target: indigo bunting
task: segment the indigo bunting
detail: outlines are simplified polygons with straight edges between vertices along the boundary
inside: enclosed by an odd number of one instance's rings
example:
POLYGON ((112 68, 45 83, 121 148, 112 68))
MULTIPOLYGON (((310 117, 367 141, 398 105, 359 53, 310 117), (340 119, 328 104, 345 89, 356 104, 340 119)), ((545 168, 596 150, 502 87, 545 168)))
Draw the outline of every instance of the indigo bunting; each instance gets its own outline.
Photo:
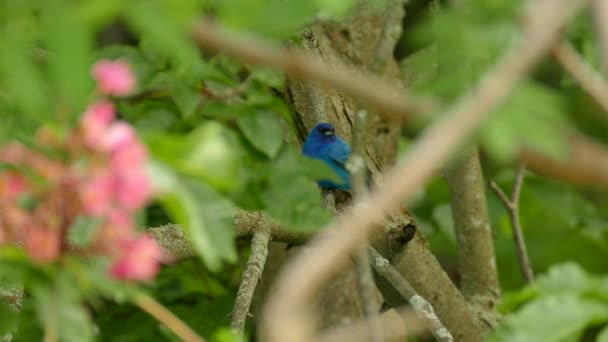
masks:
POLYGON ((330 123, 318 123, 307 137, 304 143, 302 150, 303 154, 312 158, 319 159, 323 161, 333 169, 342 181, 340 184, 330 180, 322 179, 317 181, 320 187, 325 190, 331 190, 336 189, 350 191, 351 188, 350 177, 345 165, 351 153, 350 146, 335 133, 335 129, 330 123))

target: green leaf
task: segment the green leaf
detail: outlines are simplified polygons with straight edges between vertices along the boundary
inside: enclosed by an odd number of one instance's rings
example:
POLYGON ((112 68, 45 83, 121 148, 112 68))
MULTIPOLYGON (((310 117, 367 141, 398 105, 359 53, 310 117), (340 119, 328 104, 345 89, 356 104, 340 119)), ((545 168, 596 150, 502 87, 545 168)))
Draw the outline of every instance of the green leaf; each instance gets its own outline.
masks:
POLYGON ((183 82, 183 80, 176 80, 176 82, 171 82, 173 83, 171 91, 173 98, 177 105, 180 110, 181 114, 183 118, 187 118, 191 117, 198 107, 201 102, 201 95, 200 91, 193 86, 191 86, 183 82))
POLYGON ((587 326, 604 322, 608 319, 608 306, 604 303, 579 297, 574 294, 567 293, 560 295, 545 296, 533 301, 525 306, 518 312, 507 317, 503 322, 489 338, 489 342, 500 341, 511 342, 538 341, 555 342, 567 340, 576 340, 587 326))
POLYGON ((263 171, 267 176, 267 183, 262 193, 262 198, 266 207, 266 211, 286 228, 303 231, 312 231, 322 228, 329 223, 332 217, 328 210, 321 206, 321 199, 318 187, 315 182, 316 179, 331 179, 339 181, 333 170, 323 162, 303 156, 291 146, 285 146, 281 153, 268 169, 263 171))
POLYGON ((163 11, 161 6, 156 2, 141 0, 137 0, 130 3, 126 12, 126 17, 129 24, 148 39, 144 40, 152 46, 171 58, 173 64, 176 68, 184 70, 189 70, 192 66, 200 63, 200 58, 198 52, 190 42, 186 40, 186 36, 183 31, 184 27, 179 27, 172 22, 163 11))
POLYGON ((51 74, 55 82, 54 90, 58 93, 60 108, 65 106, 72 111, 82 110, 88 97, 93 89, 93 81, 91 76, 92 56, 92 35, 88 27, 78 19, 75 8, 62 1, 47 1, 48 8, 45 14, 45 42, 49 50, 49 62, 51 74))
POLYGON ((156 186, 160 192, 160 202, 177 223, 181 224, 194 248, 209 269, 216 271, 220 269, 222 260, 234 262, 237 256, 234 244, 233 217, 235 209, 231 202, 221 196, 205 184, 184 176, 175 174, 165 166, 157 162, 152 162, 149 167, 150 173, 156 186))
MULTIPOLYGON (((24 114, 32 118, 39 120, 43 118, 49 110, 49 103, 48 92, 43 81, 43 77, 39 66, 34 63, 31 57, 31 52, 27 32, 22 31, 24 23, 19 22, 19 18, 15 18, 0 28, 0 68, 0 83, 4 86, 3 90, 8 91, 7 99, 12 103, 24 114)), ((19 127, 23 129, 27 127, 19 127)))
POLYGON ((546 87, 532 81, 527 81, 520 84, 509 98, 497 109, 496 113, 484 127, 481 133, 482 144, 491 152, 493 156, 502 161, 511 160, 517 156, 522 147, 529 147, 549 155, 555 158, 562 158, 567 151, 564 139, 566 132, 567 122, 564 110, 565 104, 557 94, 546 87))
POLYGON ((17 309, 13 307, 3 300, 0 300, 0 338, 6 334, 11 332, 16 326, 18 319, 19 313, 17 309))
POLYGON ((164 162, 183 173, 203 180, 215 188, 222 191, 235 191, 243 185, 243 159, 245 155, 245 150, 235 132, 216 122, 206 122, 198 127, 187 136, 182 136, 158 133, 146 135, 145 139, 153 155, 164 162))
POLYGON ((608 342, 608 325, 601 330, 596 339, 596 342, 608 342))
POLYGON ((283 131, 278 116, 271 112, 263 110, 255 110, 255 112, 244 116, 239 119, 239 126, 244 135, 255 148, 269 157, 274 158, 278 153, 283 141, 283 131))
POLYGON ((101 223, 102 223, 100 219, 93 218, 81 215, 79 215, 71 225, 68 229, 68 236, 71 242, 80 247, 85 247, 89 245, 101 223))
POLYGON ((40 318, 46 330, 53 329, 59 338, 59 341, 72 342, 85 342, 94 340, 93 326, 89 314, 86 309, 82 306, 80 294, 77 287, 74 286, 74 279, 68 274, 64 272, 55 274, 55 282, 48 284, 38 284, 32 289, 32 293, 37 304, 37 310, 40 318))

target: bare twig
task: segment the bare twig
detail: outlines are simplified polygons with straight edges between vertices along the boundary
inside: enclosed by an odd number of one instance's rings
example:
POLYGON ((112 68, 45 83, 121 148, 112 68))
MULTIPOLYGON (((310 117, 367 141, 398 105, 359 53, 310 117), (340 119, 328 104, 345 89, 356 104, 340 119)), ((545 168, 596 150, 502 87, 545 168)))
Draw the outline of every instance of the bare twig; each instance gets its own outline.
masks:
POLYGON ((414 288, 400 275, 398 271, 394 269, 390 262, 381 255, 372 247, 368 247, 369 254, 374 270, 389 281, 393 287, 397 290, 402 297, 410 303, 419 317, 424 320, 436 340, 442 342, 451 342, 455 340, 436 315, 432 305, 416 292, 414 288))
POLYGON ((141 309, 156 319, 177 335, 178 337, 187 342, 204 342, 204 339, 197 334, 187 325, 161 304, 157 302, 154 298, 144 294, 140 294, 135 298, 134 303, 141 309))
POLYGON ((246 62, 268 65, 282 69, 289 77, 312 81, 325 86, 336 87, 375 108, 381 113, 392 116, 409 116, 413 113, 427 113, 430 105, 409 99, 393 87, 376 77, 366 76, 344 66, 334 65, 330 67, 317 57, 288 49, 279 49, 276 45, 264 40, 252 38, 247 38, 229 34, 204 19, 195 28, 193 34, 196 41, 203 47, 227 52, 246 62))
POLYGON ((567 0, 540 0, 532 3, 529 9, 525 36, 519 43, 508 51, 480 82, 474 93, 469 92, 435 123, 410 150, 403 163, 387 174, 385 185, 371 194, 369 200, 356 205, 337 220, 336 224, 327 229, 326 235, 317 237, 308 247, 305 254, 301 254, 294 258, 278 277, 275 292, 266 305, 261 326, 261 339, 269 342, 288 341, 298 342, 311 340, 315 329, 310 303, 312 297, 334 271, 346 262, 349 254, 363 246, 373 223, 381 223, 385 210, 393 209, 403 201, 410 199, 461 141, 468 137, 486 118, 492 108, 505 99, 516 84, 552 46, 567 18, 573 15, 581 4, 577 1, 567 0))
POLYGON ((594 20, 597 32, 599 37, 601 49, 602 57, 602 68, 604 76, 608 77, 608 0, 591 0, 592 11, 594 16, 594 20))
POLYGON ((231 316, 231 328, 235 333, 242 334, 244 330, 250 307, 256 286, 261 277, 265 265, 268 252, 268 246, 270 239, 270 233, 266 230, 262 229, 256 231, 253 236, 251 243, 251 253, 247 263, 237 292, 235 304, 231 316))
POLYGON ((492 188, 503 203, 508 213, 510 219, 520 267, 520 269, 524 278, 527 283, 534 283, 534 274, 532 269, 527 251, 519 217, 519 200, 525 172, 525 163, 521 163, 518 167, 513 187, 512 194, 510 198, 506 195, 497 183, 493 181, 490 183, 492 188))
POLYGON ((562 41, 553 48, 553 54, 560 63, 578 82, 583 89, 590 94, 597 103, 600 104, 603 109, 605 114, 608 115, 608 97, 605 95, 608 94, 608 84, 602 76, 594 70, 574 48, 571 44, 565 41, 562 41))
POLYGON ((448 167, 445 173, 448 185, 458 251, 458 269, 462 277, 461 286, 462 292, 466 299, 473 303, 479 300, 483 301, 485 309, 492 310, 499 297, 500 292, 492 232, 488 215, 484 184, 477 146, 467 147, 461 158, 448 167))

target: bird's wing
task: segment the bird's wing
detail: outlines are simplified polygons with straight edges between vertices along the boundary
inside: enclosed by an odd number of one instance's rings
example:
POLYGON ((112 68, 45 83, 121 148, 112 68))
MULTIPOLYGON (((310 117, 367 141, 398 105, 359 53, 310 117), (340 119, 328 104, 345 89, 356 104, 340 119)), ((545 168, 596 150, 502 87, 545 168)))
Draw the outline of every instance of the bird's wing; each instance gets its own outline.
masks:
POLYGON ((347 143, 340 139, 338 139, 335 143, 331 145, 327 151, 328 157, 337 164, 345 169, 346 162, 350 156, 351 152, 350 147, 347 143))

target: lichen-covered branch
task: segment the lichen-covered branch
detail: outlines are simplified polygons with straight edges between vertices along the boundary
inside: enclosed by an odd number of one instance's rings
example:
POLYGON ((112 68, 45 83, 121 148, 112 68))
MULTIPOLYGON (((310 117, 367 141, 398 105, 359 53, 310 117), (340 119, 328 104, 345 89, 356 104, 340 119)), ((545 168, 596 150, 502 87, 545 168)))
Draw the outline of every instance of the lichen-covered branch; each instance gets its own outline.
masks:
POLYGON ((483 176, 480 164, 477 145, 466 149, 461 157, 448 167, 445 173, 448 185, 458 251, 458 269, 461 276, 461 290, 466 299, 474 303, 481 298, 486 306, 490 303, 490 311, 499 298, 500 292, 492 232, 488 215, 483 176))
POLYGON ((514 183, 511 197, 509 198, 498 185, 498 184, 493 181, 491 182, 491 186, 501 201, 502 201, 509 216, 514 237, 520 268, 525 281, 529 284, 534 282, 534 274, 527 251, 519 217, 519 200, 525 172, 525 164, 521 163, 518 167, 514 183))
POLYGON ((372 247, 368 247, 369 254, 374 270, 389 281, 402 297, 410 303, 419 317, 423 319, 437 341, 444 342, 450 342, 454 341, 453 337, 438 318, 431 304, 416 292, 414 288, 410 285, 408 281, 401 276, 397 270, 393 268, 389 261, 381 255, 372 247))
POLYGON ((270 231, 261 229, 254 232, 251 244, 251 251, 250 256, 245 267, 237 293, 233 311, 231 315, 231 329, 238 334, 242 334, 244 330, 247 318, 250 315, 249 310, 255 289, 263 271, 268 253, 268 246, 270 239, 270 231))

